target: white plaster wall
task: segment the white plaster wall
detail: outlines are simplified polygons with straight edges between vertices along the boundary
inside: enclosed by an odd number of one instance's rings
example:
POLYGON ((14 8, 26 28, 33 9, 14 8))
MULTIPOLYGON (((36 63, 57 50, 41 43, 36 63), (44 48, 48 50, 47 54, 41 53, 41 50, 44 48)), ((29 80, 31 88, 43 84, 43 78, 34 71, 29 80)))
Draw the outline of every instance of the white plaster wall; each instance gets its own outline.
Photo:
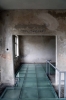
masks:
POLYGON ((14 66, 13 55, 13 47, 12 49, 13 45, 12 42, 13 44, 12 39, 12 34, 10 37, 7 33, 6 35, 7 39, 5 39, 5 35, 2 37, 4 37, 2 47, 1 61, 1 83, 5 83, 9 85, 14 85, 15 81, 14 78, 15 80, 14 73, 14 69, 13 64, 14 66), (7 49, 8 49, 8 50, 7 51, 7 49))
POLYGON ((19 41, 20 47, 20 54, 21 62, 30 63, 43 63, 47 61, 45 60, 52 60, 50 61, 55 62, 55 50, 56 52, 55 43, 55 36, 22 36, 18 39, 20 39, 20 43, 19 41))

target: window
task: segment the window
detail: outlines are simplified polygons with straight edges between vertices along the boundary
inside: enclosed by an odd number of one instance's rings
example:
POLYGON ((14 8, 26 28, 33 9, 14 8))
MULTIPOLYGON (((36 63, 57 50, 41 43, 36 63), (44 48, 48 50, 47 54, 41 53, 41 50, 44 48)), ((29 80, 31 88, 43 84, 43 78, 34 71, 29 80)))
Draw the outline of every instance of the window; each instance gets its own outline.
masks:
POLYGON ((19 56, 19 41, 18 36, 15 36, 15 55, 16 57, 19 56))

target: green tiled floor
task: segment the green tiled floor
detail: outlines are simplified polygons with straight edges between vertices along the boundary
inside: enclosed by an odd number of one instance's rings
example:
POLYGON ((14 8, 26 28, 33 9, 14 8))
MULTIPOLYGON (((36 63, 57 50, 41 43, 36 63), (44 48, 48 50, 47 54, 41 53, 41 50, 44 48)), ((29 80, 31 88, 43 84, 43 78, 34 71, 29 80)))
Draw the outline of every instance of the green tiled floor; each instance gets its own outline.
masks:
POLYGON ((39 94, 39 98, 56 98, 57 96, 55 94, 54 92, 53 94, 52 87, 48 88, 50 87, 41 87, 43 88, 38 88, 39 94))
POLYGON ((36 73, 35 70, 28 70, 27 74, 28 73, 29 73, 33 74, 36 73))
POLYGON ((60 99, 58 98, 52 85, 51 84, 51 83, 46 74, 44 68, 45 70, 45 64, 43 69, 43 64, 23 64, 20 66, 21 68, 17 74, 16 77, 17 83, 14 87, 6 88, 1 97, 1 100, 66 100, 64 99, 60 99))
POLYGON ((33 88, 26 88, 22 89, 22 91, 20 97, 21 98, 34 98, 32 99, 37 98, 38 98, 38 93, 37 89, 33 88))
POLYGON ((27 74, 26 78, 27 77, 31 77, 30 78, 36 77, 36 74, 30 73, 32 74, 27 74))
POLYGON ((51 84, 49 82, 45 81, 41 82, 42 81, 39 82, 38 80, 38 87, 51 87, 51 84))
POLYGON ((2 93, 2 98, 11 99, 15 99, 13 100, 19 99, 20 90, 22 89, 18 88, 14 87, 16 88, 6 88, 3 94, 2 93))
POLYGON ((13 90, 9 89, 11 90, 7 90, 4 95, 4 99, 5 98, 17 99, 19 96, 20 90, 13 90))
POLYGON ((37 87, 37 82, 33 81, 28 81, 24 83, 24 87, 37 87))
POLYGON ((37 82, 36 77, 31 77, 33 78, 26 77, 25 81, 28 82, 28 81, 31 82, 29 81, 33 82, 37 82))

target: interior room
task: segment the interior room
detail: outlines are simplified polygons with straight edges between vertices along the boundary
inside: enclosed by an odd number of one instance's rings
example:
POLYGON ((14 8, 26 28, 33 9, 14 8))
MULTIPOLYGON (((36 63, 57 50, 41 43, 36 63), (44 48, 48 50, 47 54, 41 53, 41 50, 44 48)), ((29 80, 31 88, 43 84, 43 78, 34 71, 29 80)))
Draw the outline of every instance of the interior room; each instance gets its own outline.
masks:
POLYGON ((65 100, 66 98, 66 1, 64 0, 40 0, 34 0, 36 1, 30 0, 32 1, 28 0, 0 0, 0 100, 65 100))

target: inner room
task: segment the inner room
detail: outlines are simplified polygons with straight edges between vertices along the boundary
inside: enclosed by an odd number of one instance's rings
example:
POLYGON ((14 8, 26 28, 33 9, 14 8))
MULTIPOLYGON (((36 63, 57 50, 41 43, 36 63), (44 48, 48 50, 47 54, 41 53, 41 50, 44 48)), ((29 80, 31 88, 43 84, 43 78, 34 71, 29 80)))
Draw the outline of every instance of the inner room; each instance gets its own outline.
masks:
MULTIPOLYGON (((45 72, 46 72, 46 63, 48 59, 55 67, 56 65, 56 36, 51 36, 47 35, 49 36, 39 35, 31 35, 33 36, 29 35, 21 35, 23 36, 19 36, 19 51, 20 63, 25 64, 38 64, 44 68, 45 72)), ((49 66, 48 64, 47 73, 47 74, 51 81, 54 86, 55 82, 55 70, 51 65, 50 70, 50 75, 49 72, 49 66)))
MULTIPOLYGON (((14 46, 14 54, 16 54, 15 57, 17 58, 18 51, 19 51, 19 57, 21 65, 20 66, 22 67, 18 68, 16 75, 16 78, 20 79, 19 80, 19 82, 17 82, 16 86, 21 87, 22 87, 23 91, 21 94, 20 98, 45 98, 47 96, 47 99, 48 98, 56 98, 57 96, 54 90, 53 91, 53 86, 51 86, 51 84, 47 76, 47 75, 48 75, 50 78, 49 73, 49 66, 47 66, 48 67, 47 72, 47 74, 46 76, 46 62, 49 61, 54 65, 56 64, 56 36, 52 36, 38 35, 19 35, 17 36, 16 35, 14 39, 16 40, 15 41, 15 43, 14 41, 15 45, 14 46), (19 43, 16 43, 19 38, 19 41, 19 43), (20 48, 18 48, 19 50, 17 50, 17 47, 18 47, 20 48), (47 94, 47 93, 51 95, 46 96, 48 95, 47 94), (51 93, 51 89, 52 87, 52 91, 51 93), (44 93, 46 90, 46 94, 44 93), (16 37, 18 37, 18 39, 16 38, 16 37), (17 45, 16 44, 18 44, 18 46, 17 45)), ((50 67, 50 75, 55 76, 55 69, 54 71, 53 67, 50 67)), ((56 78, 54 77, 53 77, 54 79, 56 78)))
MULTIPOLYGON (((46 69, 46 63, 48 61, 50 61, 55 67, 56 65, 56 36, 51 36, 47 35, 49 36, 41 35, 31 35, 33 36, 29 35, 21 35, 23 36, 19 35, 18 38, 19 39, 19 43, 15 43, 18 42, 16 39, 16 36, 12 36, 15 37, 15 38, 13 38, 14 43, 13 46, 14 46, 13 48, 14 50, 12 51, 14 51, 13 55, 14 53, 14 59, 16 58, 17 60, 19 54, 19 59, 21 64, 33 64, 31 65, 35 64, 36 66, 36 64, 43 67, 45 71, 45 73, 47 68, 47 74, 50 79, 53 85, 54 83, 55 85, 55 70, 51 65, 50 68, 50 74, 49 71, 49 63, 47 67, 46 69)), ((18 67, 18 60, 16 65, 16 63, 15 63, 14 62, 15 69, 19 69, 18 67)), ((15 61, 16 62, 16 59, 15 61)), ((40 76, 40 73, 39 74, 40 76)))

